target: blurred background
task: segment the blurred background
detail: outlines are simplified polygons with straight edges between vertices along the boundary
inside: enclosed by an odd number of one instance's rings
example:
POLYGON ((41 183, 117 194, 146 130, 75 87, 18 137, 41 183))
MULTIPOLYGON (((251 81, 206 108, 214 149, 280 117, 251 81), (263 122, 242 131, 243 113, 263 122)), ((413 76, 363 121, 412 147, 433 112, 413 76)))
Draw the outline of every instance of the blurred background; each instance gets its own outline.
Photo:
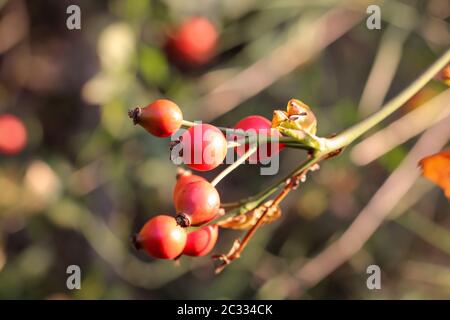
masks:
MULTIPOLYGON (((446 0, 414 1, 302 1, 292 0, 270 1, 244 0, 212 1, 152 0, 106 1, 0 0, 0 298, 75 299, 279 299, 296 298, 309 299, 450 298, 450 204, 441 190, 419 175, 418 159, 448 146, 450 105, 449 91, 437 77, 395 114, 349 148, 339 157, 327 162, 282 203, 283 217, 258 231, 241 258, 215 277, 212 259, 183 257, 177 262, 155 260, 133 250, 128 239, 152 216, 163 213, 174 214, 171 192, 175 182, 176 167, 169 160, 168 139, 157 139, 131 123, 126 111, 163 97, 176 101, 187 120, 201 120, 228 127, 247 115, 259 114, 271 119, 272 109, 283 109, 290 98, 298 98, 312 106, 318 120, 318 135, 326 136, 339 132, 373 112, 421 74, 450 44, 449 21, 450 3, 446 0), (81 290, 66 289, 66 267, 74 264, 80 266, 82 274, 81 290), (373 263, 381 267, 381 290, 368 290, 366 268, 373 263), (381 7, 381 29, 368 30, 366 8, 373 3, 381 7), (67 6, 74 4, 81 8, 81 29, 67 29, 67 6)), ((260 176, 258 166, 243 165, 218 185, 223 201, 234 201, 254 194, 294 168, 306 155, 300 150, 284 150, 281 155, 281 168, 278 176, 260 176)), ((222 230, 214 252, 226 252, 240 232, 222 230)), ((223 167, 202 175, 211 180, 223 167)))

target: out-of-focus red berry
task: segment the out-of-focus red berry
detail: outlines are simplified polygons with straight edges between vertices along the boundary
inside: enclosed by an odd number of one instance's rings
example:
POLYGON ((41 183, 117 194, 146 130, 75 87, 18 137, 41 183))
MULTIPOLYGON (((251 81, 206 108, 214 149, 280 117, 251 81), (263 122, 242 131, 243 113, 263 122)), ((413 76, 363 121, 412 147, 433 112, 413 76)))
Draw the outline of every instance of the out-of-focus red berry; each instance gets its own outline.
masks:
POLYGON ((19 152, 25 147, 27 140, 27 132, 25 127, 22 121, 18 118, 10 114, 0 115, 0 153, 11 155, 17 154, 19 152))
POLYGON ((166 45, 168 52, 171 57, 179 62, 190 65, 200 65, 209 61, 215 52, 218 37, 218 33, 215 27, 207 18, 201 17, 194 17, 187 20, 176 29, 170 37, 166 45))

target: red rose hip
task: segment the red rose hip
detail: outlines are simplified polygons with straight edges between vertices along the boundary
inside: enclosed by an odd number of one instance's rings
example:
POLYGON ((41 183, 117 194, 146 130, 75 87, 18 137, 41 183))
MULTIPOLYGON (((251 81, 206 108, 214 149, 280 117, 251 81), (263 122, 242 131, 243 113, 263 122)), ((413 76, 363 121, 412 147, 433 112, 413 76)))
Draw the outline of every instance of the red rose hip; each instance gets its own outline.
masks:
POLYGON ((222 132, 216 127, 209 124, 199 124, 191 127, 180 137, 182 148, 183 161, 189 168, 200 171, 206 171, 214 169, 222 163, 226 156, 227 150, 227 142, 222 132))
MULTIPOLYGON (((251 115, 240 120, 234 127, 236 129, 240 129, 249 134, 247 136, 259 134, 263 134, 271 136, 275 136, 282 137, 281 133, 277 130, 271 128, 271 121, 266 118, 262 116, 256 115, 251 115)), ((262 159, 265 159, 272 156, 272 143, 267 143, 259 146, 257 152, 253 154, 249 159, 255 161, 255 158, 258 162, 262 159)), ((245 148, 239 147, 236 148, 238 155, 241 156, 249 150, 249 144, 245 144, 245 148)), ((281 144, 277 144, 279 145, 274 145, 274 150, 278 151, 282 150, 284 146, 281 144)), ((239 139, 239 136, 236 137, 239 139)))
POLYGON ((176 218, 178 224, 183 227, 187 227, 191 225, 200 225, 209 221, 215 217, 220 207, 220 197, 215 187, 213 187, 208 181, 197 181, 186 184, 177 194, 174 202, 178 214, 176 218))
POLYGON ((173 33, 167 43, 166 48, 170 57, 178 62, 189 65, 201 65, 209 61, 214 54, 218 36, 215 26, 207 19, 203 17, 193 17, 180 25, 173 33))
POLYGON ((219 229, 217 225, 209 225, 201 228, 195 231, 188 233, 186 245, 183 251, 183 255, 194 256, 203 256, 209 253, 214 247, 217 241, 218 235, 218 229, 219 229))
POLYGON ((159 99, 143 108, 139 108, 139 107, 129 111, 129 117, 132 118, 134 123, 140 125, 150 133, 158 137, 167 137, 173 134, 181 127, 183 116, 181 111, 177 104, 167 99, 159 99))
POLYGON ((137 235, 133 236, 132 240, 136 249, 143 249, 151 256, 155 258, 166 259, 173 259, 179 256, 182 252, 186 244, 187 236, 185 230, 179 226, 173 217, 166 215, 158 215, 149 220, 143 227, 137 235))
POLYGON ((207 180, 200 176, 192 174, 192 172, 188 170, 183 170, 178 173, 177 177, 177 181, 173 192, 173 200, 175 204, 175 202, 177 195, 186 185, 192 182, 200 181, 204 181, 207 182, 207 180))

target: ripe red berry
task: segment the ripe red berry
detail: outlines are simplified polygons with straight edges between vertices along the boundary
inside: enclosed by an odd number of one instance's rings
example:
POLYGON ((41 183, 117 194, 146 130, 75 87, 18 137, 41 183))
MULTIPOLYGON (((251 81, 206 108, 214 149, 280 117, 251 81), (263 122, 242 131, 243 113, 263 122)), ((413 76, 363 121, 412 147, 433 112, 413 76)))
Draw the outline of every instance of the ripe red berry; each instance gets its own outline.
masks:
POLYGON ((186 184, 178 193, 174 202, 178 214, 176 219, 179 225, 183 227, 187 227, 191 225, 200 225, 209 221, 215 217, 220 207, 220 197, 215 187, 213 187, 208 181, 197 181, 186 184))
POLYGON ((217 225, 209 225, 201 228, 195 231, 188 233, 186 245, 183 251, 183 255, 194 256, 203 256, 207 254, 212 250, 215 245, 217 241, 218 235, 218 229, 219 229, 217 225))
POLYGON ((188 184, 192 182, 201 181, 205 181, 207 180, 202 177, 197 175, 191 174, 193 173, 187 170, 183 171, 177 175, 177 180, 173 193, 173 199, 174 203, 179 192, 188 184))
POLYGON ((25 127, 22 121, 18 118, 9 114, 0 116, 0 152, 8 155, 12 155, 16 154, 21 151, 24 147, 27 141, 27 132, 25 127))
POLYGON ((168 53, 175 61, 190 65, 200 65, 209 61, 214 54, 218 36, 215 26, 207 19, 203 17, 193 17, 182 24, 174 31, 167 44, 168 53))
POLYGON ((182 252, 186 244, 187 236, 185 230, 179 226, 173 217, 166 215, 158 215, 149 220, 143 227, 139 233, 133 237, 133 244, 138 249, 143 249, 151 256, 155 258, 166 259, 173 259, 179 256, 182 252))
POLYGON ((136 108, 128 113, 130 118, 132 118, 134 123, 140 125, 150 133, 158 137, 166 137, 170 136, 174 133, 181 127, 183 116, 181 111, 177 104, 167 99, 159 99, 143 108, 136 108))
MULTIPOLYGON (((271 128, 271 122, 267 118, 257 115, 252 115, 242 119, 235 125, 234 129, 240 129, 250 134, 263 134, 271 136, 277 136, 281 137, 281 133, 277 130, 271 128)), ((272 156, 272 143, 267 143, 265 144, 261 144, 258 148, 257 153, 254 153, 250 158, 250 160, 255 161, 255 158, 258 162, 272 156)), ((245 148, 239 147, 236 148, 238 155, 241 156, 249 149, 249 144, 245 144, 245 148)), ((279 145, 274 145, 274 150, 278 151, 282 150, 284 146, 281 144, 277 144, 279 145)), ((236 137, 239 139, 239 136, 236 137)))
POLYGON ((214 169, 222 163, 226 156, 227 150, 227 142, 221 131, 217 128, 208 124, 199 124, 193 126, 183 133, 180 139, 182 146, 182 154, 184 162, 189 168, 200 171, 206 171, 214 169))

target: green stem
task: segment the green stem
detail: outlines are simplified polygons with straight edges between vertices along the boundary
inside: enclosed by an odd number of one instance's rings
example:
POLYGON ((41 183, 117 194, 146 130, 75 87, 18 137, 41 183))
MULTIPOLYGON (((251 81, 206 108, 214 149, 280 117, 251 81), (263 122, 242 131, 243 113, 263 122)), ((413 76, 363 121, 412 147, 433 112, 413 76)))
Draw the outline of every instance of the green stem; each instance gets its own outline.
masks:
POLYGON ((227 144, 227 148, 229 149, 238 147, 243 143, 236 141, 228 141, 227 144))
POLYGON ((303 171, 315 164, 319 162, 321 158, 317 156, 307 159, 293 171, 281 179, 276 181, 267 188, 259 193, 251 197, 245 199, 235 204, 242 203, 236 209, 232 210, 220 219, 239 214, 244 214, 244 213, 254 209, 260 205, 269 197, 274 193, 291 178, 299 174, 303 171))
POLYGON ((196 125, 196 123, 191 121, 186 120, 182 120, 182 122, 181 126, 184 128, 189 128, 195 125, 196 125))
MULTIPOLYGON (((246 133, 240 130, 235 130, 230 128, 224 127, 216 127, 224 133, 228 133, 238 135, 245 135, 246 133)), ((189 128, 194 126, 198 124, 200 124, 200 122, 194 122, 186 120, 182 120, 182 122, 181 126, 184 128, 189 128)))
MULTIPOLYGON (((289 142, 288 143, 284 142, 283 145, 287 148, 303 150, 313 150, 309 148, 308 148, 304 145, 299 143, 289 142)), ((244 144, 248 144, 250 140, 251 141, 255 141, 254 140, 246 139, 247 140, 229 141, 227 143, 227 148, 229 149, 233 148, 238 147, 244 144)))
MULTIPOLYGON (((241 130, 236 130, 231 128, 221 127, 216 127, 225 133, 241 136, 245 136, 245 140, 255 137, 255 139, 262 140, 266 142, 274 142, 285 143, 290 144, 293 148, 294 146, 300 149, 311 149, 304 145, 300 143, 295 139, 291 137, 284 136, 278 137, 280 136, 268 136, 264 134, 258 135, 250 135, 246 132, 241 130)), ((197 123, 183 119, 182 124, 182 128, 189 128, 197 124, 197 123)), ((244 143, 239 141, 237 142, 244 143)))
POLYGON ((328 140, 328 147, 332 150, 336 150, 348 145, 386 118, 401 107, 442 69, 450 62, 450 49, 449 49, 437 60, 418 78, 413 82, 399 94, 382 107, 379 111, 375 113, 359 123, 351 127, 335 137, 328 140))
POLYGON ((258 146, 256 145, 254 146, 253 146, 238 159, 219 174, 211 183, 214 187, 215 186, 225 177, 235 169, 254 153, 257 150, 258 146))

